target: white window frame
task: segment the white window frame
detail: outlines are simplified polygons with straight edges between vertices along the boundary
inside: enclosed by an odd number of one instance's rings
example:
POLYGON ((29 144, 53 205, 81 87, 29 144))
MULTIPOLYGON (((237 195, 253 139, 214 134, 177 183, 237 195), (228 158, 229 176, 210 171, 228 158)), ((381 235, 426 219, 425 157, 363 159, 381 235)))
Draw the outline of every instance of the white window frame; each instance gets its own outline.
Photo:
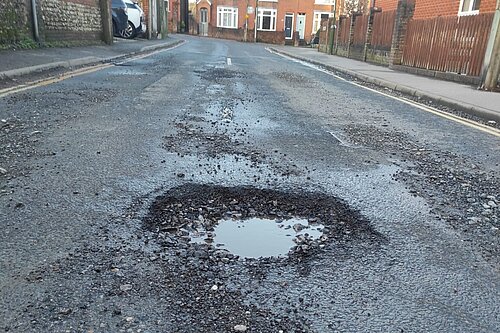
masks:
POLYGON ((476 0, 470 0, 469 8, 466 10, 462 10, 462 8, 464 4, 464 0, 460 0, 460 4, 458 14, 460 16, 476 15, 479 14, 479 9, 475 10, 473 10, 476 0))
POLYGON ((170 1, 168 0, 164 0, 166 12, 170 12, 170 1))
POLYGON ((316 11, 314 11, 313 16, 312 34, 315 34, 321 27, 321 15, 330 15, 330 12, 316 11), (316 26, 316 30, 315 28, 316 26))
POLYGON ((276 9, 268 8, 258 8, 258 9, 257 30, 262 31, 276 31, 277 19, 277 11, 276 9), (271 21, 271 25, 270 29, 263 29, 262 26, 264 15, 264 12, 271 12, 271 15, 265 15, 266 17, 270 17, 271 21))
POLYGON ((238 7, 217 6, 217 27, 224 28, 233 29, 237 29, 238 27, 238 7), (225 22, 229 21, 229 24, 225 25, 224 22, 224 15, 229 15, 228 20, 225 22))
POLYGON ((335 4, 335 0, 315 0, 314 4, 317 5, 333 5, 335 4))

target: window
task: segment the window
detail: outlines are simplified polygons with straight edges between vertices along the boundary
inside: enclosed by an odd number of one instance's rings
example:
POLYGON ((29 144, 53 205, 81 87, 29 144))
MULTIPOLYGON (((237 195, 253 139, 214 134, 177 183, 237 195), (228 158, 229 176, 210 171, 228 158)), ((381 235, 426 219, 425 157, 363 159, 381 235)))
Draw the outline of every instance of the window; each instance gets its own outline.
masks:
POLYGON ((479 12, 480 4, 480 0, 461 0, 460 5, 459 11, 458 15, 471 15, 478 14, 479 12))
POLYGON ((277 10, 275 9, 259 9, 258 12, 258 20, 257 24, 258 30, 275 31, 276 31, 276 16, 277 10))
POLYGON ((335 0, 315 0, 315 2, 314 3, 318 5, 333 5, 335 2, 335 0))
POLYGON ((170 12, 169 0, 164 0, 165 6, 165 10, 168 12, 170 12))
POLYGON ((320 29, 321 25, 321 21, 324 19, 328 19, 330 13, 328 12, 314 12, 313 24, 313 28, 312 30, 313 34, 317 32, 320 29))
POLYGON ((238 29, 238 8, 228 7, 224 7, 218 6, 217 9, 217 27, 238 29))

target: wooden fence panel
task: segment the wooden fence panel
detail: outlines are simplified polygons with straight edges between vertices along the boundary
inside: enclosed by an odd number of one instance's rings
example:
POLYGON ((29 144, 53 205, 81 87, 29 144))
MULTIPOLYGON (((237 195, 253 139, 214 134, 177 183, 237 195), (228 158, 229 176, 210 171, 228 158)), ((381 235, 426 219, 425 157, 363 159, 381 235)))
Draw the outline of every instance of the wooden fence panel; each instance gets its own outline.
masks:
POLYGON ((479 77, 486 48, 487 41, 493 18, 493 13, 489 13, 470 16, 452 17, 440 17, 429 19, 409 21, 402 63, 403 65, 432 70, 456 73, 479 77))
POLYGON ((396 11, 388 11, 386 12, 374 13, 372 32, 371 47, 378 49, 386 49, 390 50, 392 42, 392 38, 393 32, 396 16, 396 11))
POLYGON ((337 44, 341 46, 347 46, 349 42, 350 28, 350 20, 347 18, 343 18, 338 21, 337 26, 338 27, 337 31, 337 35, 336 40, 337 38, 337 44))
POLYGON ((362 47, 364 47, 366 36, 368 24, 369 17, 368 15, 365 15, 361 16, 357 16, 354 25, 353 46, 362 47))

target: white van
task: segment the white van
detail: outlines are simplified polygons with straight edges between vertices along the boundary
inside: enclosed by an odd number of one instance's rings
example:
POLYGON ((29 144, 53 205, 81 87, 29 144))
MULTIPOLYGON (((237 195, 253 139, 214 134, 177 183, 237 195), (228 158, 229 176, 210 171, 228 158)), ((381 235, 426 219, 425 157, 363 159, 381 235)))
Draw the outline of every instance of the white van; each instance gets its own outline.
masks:
POLYGON ((133 39, 138 35, 143 34, 146 30, 145 18, 144 13, 141 7, 135 2, 131 0, 124 0, 127 6, 128 10, 128 25, 126 29, 119 31, 119 35, 124 38, 129 39, 133 39))

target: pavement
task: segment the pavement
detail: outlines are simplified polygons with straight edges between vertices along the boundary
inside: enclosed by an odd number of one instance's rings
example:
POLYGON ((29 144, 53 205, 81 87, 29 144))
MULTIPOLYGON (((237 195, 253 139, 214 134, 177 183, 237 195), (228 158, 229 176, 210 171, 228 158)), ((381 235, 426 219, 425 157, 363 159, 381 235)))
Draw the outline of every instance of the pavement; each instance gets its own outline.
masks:
POLYGON ((441 80, 393 70, 386 67, 337 56, 328 55, 311 48, 300 48, 288 46, 271 46, 272 50, 296 59, 304 61, 349 75, 366 82, 371 83, 413 96, 432 101, 434 103, 446 106, 489 121, 500 123, 500 93, 479 90, 474 86, 441 80))
POLYGON ((0 81, 5 78, 14 78, 55 69, 60 68, 69 68, 107 62, 127 56, 135 55, 166 48, 172 47, 182 42, 182 40, 177 38, 167 37, 169 38, 158 40, 148 40, 139 38, 130 40, 115 38, 112 46, 103 44, 99 45, 76 47, 45 48, 26 50, 6 50, 0 51, 0 81))
MULTIPOLYGON (((483 119, 487 121, 493 120, 500 124, 500 93, 482 91, 473 86, 435 79, 393 70, 388 68, 342 57, 329 55, 320 52, 316 49, 274 45, 270 47, 273 51, 307 62, 350 75, 360 80, 424 99, 452 108, 483 119)), ((112 61, 118 58, 149 52, 160 49, 172 47, 183 41, 174 36, 161 40, 153 40, 137 39, 131 40, 115 39, 113 46, 102 45, 67 48, 49 48, 30 50, 10 50, 0 51, 0 61, 1 67, 0 78, 12 78, 58 68, 68 68, 112 61)))

